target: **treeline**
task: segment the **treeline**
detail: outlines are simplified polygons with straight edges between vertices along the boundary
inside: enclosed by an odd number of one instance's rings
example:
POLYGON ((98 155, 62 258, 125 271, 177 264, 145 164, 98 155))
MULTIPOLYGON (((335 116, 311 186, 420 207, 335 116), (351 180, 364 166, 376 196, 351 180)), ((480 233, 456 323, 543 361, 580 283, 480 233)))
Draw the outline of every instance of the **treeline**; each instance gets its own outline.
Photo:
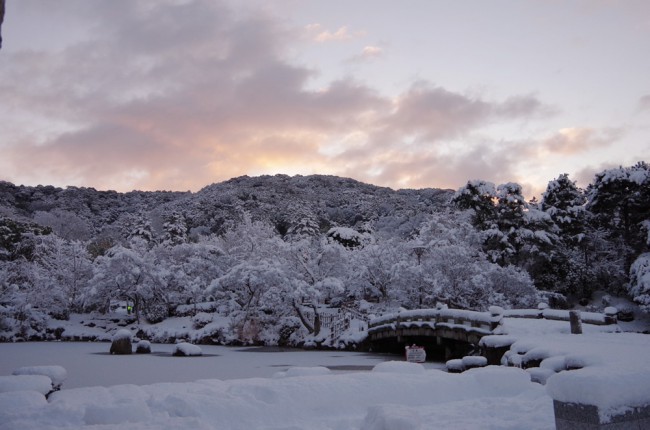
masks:
POLYGON ((274 343, 297 343, 320 334, 320 315, 322 304, 355 306, 374 313, 383 309, 429 307, 441 301, 455 308, 482 309, 495 304, 507 307, 533 307, 541 298, 588 297, 596 289, 629 294, 650 310, 650 258, 648 253, 650 222, 650 172, 646 163, 600 172, 586 190, 579 189, 565 174, 550 183, 541 201, 525 202, 519 184, 494 185, 484 181, 471 181, 455 193, 442 190, 407 190, 398 192, 340 178, 323 176, 239 178, 193 193, 116 193, 74 188, 24 187, 0 183, 0 330, 27 338, 43 332, 48 318, 66 319, 71 313, 108 312, 116 301, 129 301, 139 321, 154 323, 174 315, 177 306, 210 301, 216 312, 231 317, 230 338, 242 341, 274 343))

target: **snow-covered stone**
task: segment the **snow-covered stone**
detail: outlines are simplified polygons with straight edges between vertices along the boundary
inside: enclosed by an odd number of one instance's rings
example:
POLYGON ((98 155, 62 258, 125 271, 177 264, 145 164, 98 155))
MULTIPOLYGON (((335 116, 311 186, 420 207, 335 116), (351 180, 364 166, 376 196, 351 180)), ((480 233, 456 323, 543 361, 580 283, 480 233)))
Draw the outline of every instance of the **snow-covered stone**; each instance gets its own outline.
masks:
POLYGON ((130 330, 124 329, 120 329, 113 335, 110 350, 111 354, 123 355, 132 353, 132 334, 130 330))
POLYGON ((487 366, 488 362, 487 358, 482 356, 466 356, 461 359, 463 366, 467 369, 468 369, 487 366))
POLYGON ((151 345, 149 341, 145 340, 141 340, 137 343, 136 347, 136 351, 135 352, 139 354, 146 354, 151 353, 151 345))
POLYGON ((173 356, 202 356, 202 351, 200 347, 186 342, 182 342, 175 345, 173 356))
POLYGON ((462 359, 451 359, 453 360, 449 360, 445 363, 447 371, 450 373, 460 373, 464 371, 465 370, 465 366, 462 359))

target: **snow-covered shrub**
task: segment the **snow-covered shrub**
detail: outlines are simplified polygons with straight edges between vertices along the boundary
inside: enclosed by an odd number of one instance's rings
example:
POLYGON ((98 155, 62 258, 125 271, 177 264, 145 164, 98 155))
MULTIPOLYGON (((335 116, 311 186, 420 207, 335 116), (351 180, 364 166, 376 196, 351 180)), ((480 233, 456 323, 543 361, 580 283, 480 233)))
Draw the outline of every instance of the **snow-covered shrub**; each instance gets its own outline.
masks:
POLYGON ((628 290, 634 301, 639 304, 640 308, 645 312, 650 312, 650 253, 645 253, 640 255, 632 265, 630 271, 630 282, 628 290))
POLYGON ((208 313, 204 312, 199 312, 191 319, 194 329, 200 329, 204 327, 213 321, 213 314, 208 313))
POLYGON ((149 323, 154 324, 164 321, 169 315, 168 309, 165 303, 156 303, 146 307, 144 310, 145 317, 149 323))

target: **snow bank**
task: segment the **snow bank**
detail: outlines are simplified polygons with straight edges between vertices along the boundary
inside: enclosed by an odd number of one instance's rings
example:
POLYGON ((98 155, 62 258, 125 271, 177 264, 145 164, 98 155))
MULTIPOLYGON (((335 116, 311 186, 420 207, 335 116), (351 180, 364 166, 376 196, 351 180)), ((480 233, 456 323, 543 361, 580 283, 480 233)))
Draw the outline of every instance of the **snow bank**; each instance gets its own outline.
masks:
POLYGON ((14 391, 12 392, 4 392, 0 393, 0 423, 8 421, 13 417, 17 416, 28 415, 32 412, 48 405, 48 403, 44 395, 35 391, 14 391))
POLYGON ((235 380, 203 380, 190 383, 162 383, 144 386, 125 385, 71 389, 53 393, 49 404, 35 403, 35 409, 19 411, 0 422, 0 429, 26 429, 101 428, 107 430, 130 428, 139 430, 204 429, 258 430, 283 429, 305 429, 316 430, 335 429, 396 430, 428 428, 431 422, 440 428, 473 429, 548 429, 553 428, 552 402, 540 385, 531 383, 527 373, 519 369, 492 367, 477 369, 456 375, 434 370, 423 370, 421 365, 412 363, 390 363, 373 372, 299 376, 275 379, 255 378, 235 380))
POLYGON ((66 369, 61 366, 55 365, 50 365, 48 366, 27 366, 21 367, 13 371, 13 375, 41 375, 49 377, 52 385, 56 387, 60 387, 67 378, 67 373, 66 369))
POLYGON ((41 375, 12 375, 10 376, 0 376, 0 393, 5 393, 19 391, 34 391, 45 395, 52 391, 52 382, 49 377, 41 375))

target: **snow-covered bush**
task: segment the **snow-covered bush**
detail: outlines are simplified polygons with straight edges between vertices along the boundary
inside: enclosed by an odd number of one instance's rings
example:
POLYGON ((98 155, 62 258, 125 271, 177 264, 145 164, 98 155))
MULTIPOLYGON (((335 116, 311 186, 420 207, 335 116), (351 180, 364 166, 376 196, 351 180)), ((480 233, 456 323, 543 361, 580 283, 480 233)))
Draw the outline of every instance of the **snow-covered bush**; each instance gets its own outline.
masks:
POLYGON ((168 309, 166 304, 162 303, 156 303, 148 306, 144 309, 144 313, 145 317, 149 323, 154 324, 164 321, 169 315, 168 309))
POLYGON ((213 321, 213 314, 208 313, 204 312, 199 312, 193 317, 192 318, 192 323, 194 328, 196 329, 200 329, 204 327, 213 321))
POLYGON ((644 253, 636 259, 636 260, 632 265, 630 271, 630 279, 629 292, 634 301, 638 303, 641 309, 645 312, 650 312, 650 253, 644 253))

